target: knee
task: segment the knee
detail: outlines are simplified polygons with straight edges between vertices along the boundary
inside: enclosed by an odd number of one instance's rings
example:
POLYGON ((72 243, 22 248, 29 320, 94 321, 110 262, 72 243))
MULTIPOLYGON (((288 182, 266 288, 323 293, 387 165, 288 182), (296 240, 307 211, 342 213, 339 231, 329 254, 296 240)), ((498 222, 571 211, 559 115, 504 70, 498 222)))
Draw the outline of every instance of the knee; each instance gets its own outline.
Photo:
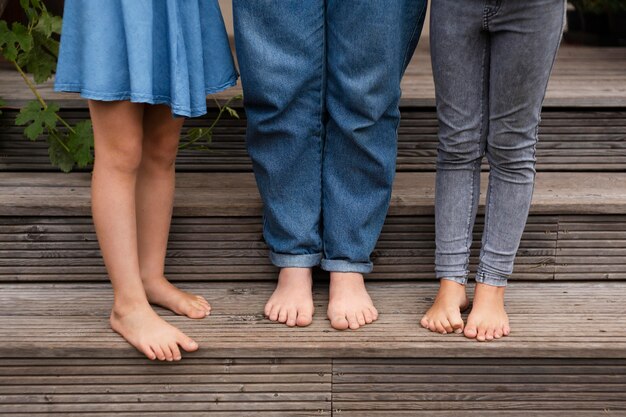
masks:
POLYGON ((178 150, 178 132, 175 133, 167 132, 157 133, 152 135, 144 141, 143 158, 142 164, 149 165, 152 167, 162 169, 171 169, 175 163, 178 150))
POLYGON ((480 144, 480 139, 474 136, 458 135, 440 138, 439 143, 437 157, 437 162, 438 166, 456 167, 460 168, 478 163, 482 160, 483 154, 480 144))
POLYGON ((535 144, 533 140, 533 143, 521 144, 514 146, 488 145, 487 156, 491 170, 502 179, 514 183, 533 183, 535 176, 535 144))
POLYGON ((104 166, 108 170, 126 174, 136 174, 141 164, 142 158, 142 146, 140 138, 128 138, 125 140, 116 142, 115 146, 109 146, 104 149, 100 149, 96 146, 95 159, 96 165, 104 166))

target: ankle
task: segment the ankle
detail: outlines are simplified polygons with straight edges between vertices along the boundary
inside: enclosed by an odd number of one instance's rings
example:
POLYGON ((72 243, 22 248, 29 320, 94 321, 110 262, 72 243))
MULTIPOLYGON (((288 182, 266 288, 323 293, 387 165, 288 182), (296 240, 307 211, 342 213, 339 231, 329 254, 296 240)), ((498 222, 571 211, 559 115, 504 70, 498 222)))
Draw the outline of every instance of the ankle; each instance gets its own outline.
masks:
POLYGON ((342 283, 364 283, 364 277, 361 273, 347 272, 331 272, 330 277, 331 282, 342 283))
POLYGON ((112 309, 112 313, 117 316, 124 316, 133 313, 133 312, 143 310, 147 308, 151 308, 149 303, 146 297, 133 297, 115 296, 113 305, 112 309))

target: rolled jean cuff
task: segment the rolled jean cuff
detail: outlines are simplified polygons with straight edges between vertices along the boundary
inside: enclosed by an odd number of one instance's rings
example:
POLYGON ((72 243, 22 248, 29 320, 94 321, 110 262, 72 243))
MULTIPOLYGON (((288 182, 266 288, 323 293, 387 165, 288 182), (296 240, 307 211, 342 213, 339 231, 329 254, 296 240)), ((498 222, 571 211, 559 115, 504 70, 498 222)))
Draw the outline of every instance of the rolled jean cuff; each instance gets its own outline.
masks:
POLYGON ((270 252, 269 258, 272 264, 278 267, 283 268, 311 268, 315 266, 319 265, 322 258, 322 253, 292 255, 294 254, 285 254, 270 252))
POLYGON ((452 276, 443 274, 442 276, 437 276, 438 279, 443 279, 455 282, 462 285, 466 285, 468 280, 467 276, 452 276))
POLYGON ((507 286, 508 279, 508 275, 506 275, 493 271, 481 264, 478 268, 475 279, 476 282, 481 283, 492 286, 502 287, 507 286))
POLYGON ((342 260, 334 260, 322 259, 321 264, 321 268, 326 271, 331 272, 348 272, 361 273, 363 274, 371 272, 373 268, 373 264, 371 262, 363 263, 358 263, 342 260))

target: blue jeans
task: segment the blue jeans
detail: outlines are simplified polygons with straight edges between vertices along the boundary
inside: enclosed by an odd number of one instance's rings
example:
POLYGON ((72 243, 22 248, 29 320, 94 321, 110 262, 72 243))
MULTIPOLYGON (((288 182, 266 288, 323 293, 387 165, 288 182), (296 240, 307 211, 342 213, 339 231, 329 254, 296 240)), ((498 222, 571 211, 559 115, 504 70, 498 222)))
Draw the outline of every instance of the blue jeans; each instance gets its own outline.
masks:
POLYGON ((467 280, 472 232, 479 200, 481 161, 486 154, 490 169, 482 244, 476 281, 495 286, 504 286, 513 269, 514 260, 529 212, 535 177, 535 151, 541 108, 549 77, 561 38, 564 22, 565 0, 433 0, 431 14, 431 48, 439 125, 439 141, 436 186, 436 276, 465 284, 467 280))
POLYGON ((270 259, 278 267, 312 267, 320 264, 327 271, 368 273, 372 270, 370 256, 381 230, 389 204, 395 169, 397 130, 399 119, 400 81, 420 36, 426 7, 426 0, 359 1, 355 0, 234 0, 235 36, 248 122, 247 146, 264 206, 264 237, 271 251, 270 259))

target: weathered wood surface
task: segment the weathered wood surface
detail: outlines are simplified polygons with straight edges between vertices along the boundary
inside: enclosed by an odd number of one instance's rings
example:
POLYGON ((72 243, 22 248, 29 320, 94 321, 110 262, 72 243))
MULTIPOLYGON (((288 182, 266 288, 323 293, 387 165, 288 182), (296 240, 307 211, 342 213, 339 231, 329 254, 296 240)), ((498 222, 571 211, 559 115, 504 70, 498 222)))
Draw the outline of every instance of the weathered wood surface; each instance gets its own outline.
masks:
MULTIPOLYGON (((90 214, 90 173, 63 174, 59 173, 50 173, 43 176, 38 173, 0 173, 0 216, 65 216, 72 215, 85 216, 90 214)), ((626 173, 551 173, 538 173, 531 210, 532 214, 626 214, 626 173)), ((177 191, 174 212, 174 216, 259 216, 262 206, 253 176, 249 173, 182 173, 177 176, 177 191)), ((389 214, 393 216, 402 215, 430 215, 434 213, 434 173, 400 173, 396 176, 389 214)), ((483 207, 487 178, 486 172, 482 177, 482 192, 481 207, 483 207)))
MULTIPOLYGON (((263 317, 263 306, 273 290, 273 283, 219 283, 185 284, 181 286, 205 296, 213 306, 212 315, 205 320, 191 320, 159 310, 168 321, 178 326, 199 342, 201 350, 185 356, 193 358, 334 358, 471 358, 626 358, 626 331, 620 318, 626 315, 626 282, 551 283, 511 283, 507 297, 507 306, 513 330, 511 336, 493 343, 480 343, 466 339, 461 335, 438 335, 421 328, 418 323, 419 317, 428 307, 436 292, 436 282, 404 282, 386 283, 373 281, 368 284, 372 297, 380 312, 380 318, 376 323, 359 330, 342 332, 333 330, 326 319, 327 289, 325 283, 318 283, 314 291, 316 310, 313 324, 307 328, 291 329, 281 324, 271 323, 263 317)), ((109 284, 2 284, 0 296, 0 358, 140 358, 138 354, 109 328, 107 319, 112 297, 109 284)))
MULTIPOLYGON (((98 246, 91 219, 86 217, 0 217, 0 281, 50 281, 54 282, 73 281, 105 281, 107 277, 98 246)), ((166 262, 166 274, 173 281, 238 280, 276 280, 277 269, 270 264, 266 246, 262 238, 261 217, 203 218, 175 217, 172 226, 166 262)), ((374 272, 368 276, 373 279, 433 279, 435 222, 432 216, 389 216, 372 257, 375 264, 374 272)), ((513 279, 538 280, 555 280, 555 265, 559 262, 557 244, 560 218, 556 216, 530 216, 520 247, 513 279)), ((615 275, 622 276, 616 268, 624 267, 624 257, 613 255, 614 263, 610 265, 596 265, 591 269, 580 265, 581 273, 588 274, 587 279, 612 279, 615 275)), ((483 226, 480 218, 475 230, 471 269, 475 271, 483 226)), ((620 256, 626 249, 626 231, 621 235, 623 249, 617 249, 620 256)), ((582 263, 585 258, 581 257, 576 261, 582 263)), ((626 223, 626 215, 621 220, 626 223)))
MULTIPOLYGON (((577 46, 564 44, 559 53, 549 85, 545 102, 545 106, 603 107, 626 106, 626 48, 618 48, 577 46)), ((415 55, 408 68, 402 84, 403 94, 401 104, 405 106, 434 106, 434 86, 430 61, 428 37, 421 40, 415 55)), ((10 107, 18 107, 31 100, 32 95, 16 72, 9 67, 0 68, 0 91, 10 107)), ((53 93, 52 82, 47 82, 41 89, 45 99, 54 101, 64 107, 85 108, 85 102, 76 95, 53 93)), ((215 96, 222 101, 242 92, 240 85, 215 96)))
MULTIPOLYGON (((537 147, 537 171, 626 171, 626 110, 548 110, 543 112, 537 147)), ((211 151, 181 150, 177 160, 177 171, 252 172, 251 163, 245 148, 245 113, 240 108, 241 120, 224 118, 215 128, 211 151)), ((402 119, 398 132, 398 149, 397 170, 401 172, 434 171, 437 149, 437 120, 433 109, 402 108, 402 119)), ((0 171, 59 171, 50 165, 45 137, 36 142, 30 142, 23 135, 23 128, 14 126, 15 111, 5 111, 0 118, 0 171)), ((73 123, 90 117, 86 109, 62 110, 63 117, 73 123)), ((216 113, 213 109, 207 117, 186 120, 186 127, 206 127, 212 123, 216 113)), ((484 169, 489 168, 485 158, 484 169)))
POLYGON ((72 413, 83 416, 96 415, 169 415, 173 416, 186 415, 235 416, 250 415, 261 416, 322 416, 331 414, 331 382, 332 376, 331 359, 229 359, 187 358, 184 364, 152 363, 147 365, 145 360, 111 357, 100 359, 78 356, 56 359, 0 359, 0 415, 66 415, 72 413))
POLYGON ((579 416, 626 415, 626 361, 601 359, 591 360, 559 360, 534 358, 510 359, 454 359, 437 357, 429 359, 375 359, 367 361, 348 359, 333 360, 333 410, 340 416, 466 416, 579 416))

